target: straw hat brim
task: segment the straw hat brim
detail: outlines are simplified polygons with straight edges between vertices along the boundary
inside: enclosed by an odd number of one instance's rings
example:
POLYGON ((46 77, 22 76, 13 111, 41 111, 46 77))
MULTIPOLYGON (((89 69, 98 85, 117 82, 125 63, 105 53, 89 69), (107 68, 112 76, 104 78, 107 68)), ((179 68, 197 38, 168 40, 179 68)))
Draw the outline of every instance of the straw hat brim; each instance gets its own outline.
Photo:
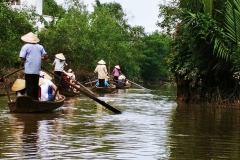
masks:
POLYGON ((120 66, 118 65, 116 65, 115 68, 120 69, 120 66))
POLYGON ((98 62, 98 64, 103 65, 107 64, 104 62, 106 61, 101 60, 98 62))
POLYGON ((61 60, 66 60, 65 56, 61 53, 57 54, 56 53, 55 57, 61 60))
POLYGON ((52 77, 48 74, 45 72, 44 73, 44 79, 52 80, 52 77))
POLYGON ((21 37, 21 38, 24 42, 31 43, 38 43, 40 41, 37 37, 36 35, 31 32, 30 32, 26 34, 21 37))
POLYGON ((25 88, 25 80, 23 79, 16 79, 14 83, 15 84, 13 84, 11 89, 13 90, 11 91, 19 91, 25 88))
POLYGON ((44 85, 45 84, 43 80, 41 79, 43 78, 39 78, 39 83, 37 84, 42 85, 44 85))

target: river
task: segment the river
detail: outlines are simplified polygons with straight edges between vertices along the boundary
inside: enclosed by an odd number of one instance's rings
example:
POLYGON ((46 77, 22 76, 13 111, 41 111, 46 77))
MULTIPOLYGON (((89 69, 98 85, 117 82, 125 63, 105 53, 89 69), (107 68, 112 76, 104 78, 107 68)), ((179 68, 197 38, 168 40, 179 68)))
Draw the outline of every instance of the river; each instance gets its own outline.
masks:
POLYGON ((177 104, 173 101, 176 97, 176 88, 169 86, 163 86, 150 90, 132 88, 125 90, 117 90, 113 93, 109 94, 97 95, 100 99, 122 111, 122 114, 115 115, 110 111, 88 98, 82 95, 78 97, 69 98, 64 102, 63 110, 56 113, 46 114, 18 114, 10 113, 6 103, 8 97, 0 97, 0 121, 1 125, 0 136, 0 159, 41 159, 45 160, 58 159, 90 159, 133 160, 184 160, 191 159, 195 160, 200 159, 240 159, 240 114, 239 109, 228 108, 210 107, 203 105, 195 105, 177 104))

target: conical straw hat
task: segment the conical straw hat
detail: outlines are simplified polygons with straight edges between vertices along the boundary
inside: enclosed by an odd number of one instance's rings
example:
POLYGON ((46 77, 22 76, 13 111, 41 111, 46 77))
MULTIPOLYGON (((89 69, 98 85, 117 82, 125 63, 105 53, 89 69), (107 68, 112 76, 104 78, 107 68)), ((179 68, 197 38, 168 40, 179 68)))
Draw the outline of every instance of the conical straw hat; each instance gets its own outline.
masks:
POLYGON ((118 65, 116 65, 115 68, 120 69, 120 66, 118 65))
POLYGON ((98 64, 103 65, 107 64, 104 62, 106 61, 101 60, 98 62, 98 64))
POLYGON ((39 83, 37 84, 41 85, 44 85, 45 84, 42 78, 39 78, 39 83))
POLYGON ((61 60, 66 60, 64 55, 62 54, 64 53, 58 53, 60 54, 56 54, 55 57, 61 60))
POLYGON ((25 80, 23 79, 16 79, 11 89, 13 90, 11 91, 19 91, 25 88, 25 80))
POLYGON ((36 35, 31 32, 30 32, 26 34, 21 37, 21 38, 24 42, 33 43, 38 43, 40 41, 37 37, 36 35))
POLYGON ((45 72, 44 78, 50 80, 52 80, 52 77, 48 74, 45 72))

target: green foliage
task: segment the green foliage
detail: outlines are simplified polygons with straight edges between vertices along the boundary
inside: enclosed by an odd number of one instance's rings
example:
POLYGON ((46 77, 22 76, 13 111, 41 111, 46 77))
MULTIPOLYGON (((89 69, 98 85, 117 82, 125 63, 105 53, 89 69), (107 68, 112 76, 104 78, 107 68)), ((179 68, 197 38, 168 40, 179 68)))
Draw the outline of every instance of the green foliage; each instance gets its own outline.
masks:
POLYGON ((41 41, 44 45, 51 59, 53 59, 55 54, 59 52, 63 52, 71 66, 73 66, 75 70, 79 70, 79 69, 92 72, 100 59, 106 60, 109 73, 113 69, 116 64, 119 64, 124 74, 128 77, 140 78, 140 67, 139 60, 142 56, 142 39, 145 35, 144 30, 140 27, 131 27, 127 24, 127 20, 125 19, 125 15, 120 4, 116 3, 106 3, 102 4, 98 2, 92 13, 89 13, 83 3, 79 3, 76 1, 68 1, 68 5, 66 13, 57 22, 55 26, 42 31, 39 34, 41 41))
POLYGON ((62 18, 61 17, 65 12, 65 8, 64 10, 61 6, 57 5, 57 3, 53 0, 43 0, 43 15, 47 15, 49 16, 62 18))
POLYGON ((157 32, 147 35, 146 34, 143 27, 139 26, 132 27, 128 24, 128 20, 120 4, 115 2, 101 4, 99 0, 96 0, 96 4, 92 13, 88 12, 83 2, 76 0, 66 0, 64 8, 57 5, 55 1, 51 0, 43 0, 43 14, 51 16, 53 18, 52 22, 48 23, 44 20, 42 16, 34 14, 34 8, 29 8, 26 6, 22 12, 12 10, 6 6, 1 4, 0 13, 0 29, 2 34, 0 36, 0 58, 5 60, 0 64, 7 66, 11 65, 13 66, 21 63, 18 57, 23 43, 19 38, 24 34, 28 32, 37 30, 36 22, 40 21, 45 23, 45 28, 41 30, 37 33, 41 43, 44 47, 48 54, 51 62, 55 59, 55 54, 60 53, 64 54, 70 67, 75 70, 93 73, 94 68, 99 60, 102 59, 107 62, 107 67, 110 73, 115 65, 119 64, 123 73, 129 78, 140 79, 155 79, 169 76, 165 59, 169 51, 169 44, 170 38, 157 32))
POLYGON ((170 44, 170 38, 167 36, 157 32, 155 32, 143 38, 144 45, 143 52, 144 57, 141 64, 141 72, 143 79, 148 80, 155 80, 159 78, 168 78, 170 75, 167 65, 166 60, 165 60, 169 54, 170 44))
POLYGON ((27 14, 13 10, 8 6, 2 3, 0 3, 0 33, 1 31, 0 38, 0 59, 2 59, 1 64, 3 66, 13 67, 16 64, 20 62, 19 59, 19 54, 21 47, 23 43, 20 38, 23 35, 31 31, 34 31, 32 26, 29 22, 29 17, 27 14))

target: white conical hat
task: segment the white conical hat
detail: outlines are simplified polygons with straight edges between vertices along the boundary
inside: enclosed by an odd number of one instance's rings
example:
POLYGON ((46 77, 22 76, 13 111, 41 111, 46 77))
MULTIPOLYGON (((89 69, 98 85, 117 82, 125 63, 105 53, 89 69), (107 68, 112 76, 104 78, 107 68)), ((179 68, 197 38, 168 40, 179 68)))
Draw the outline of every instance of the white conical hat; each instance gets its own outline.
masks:
POLYGON ((126 79, 126 78, 123 74, 119 76, 118 79, 126 79))
POLYGON ((115 68, 120 69, 120 66, 118 65, 116 65, 115 68))
POLYGON ((60 54, 56 54, 55 57, 61 60, 66 60, 65 55, 64 57, 63 53, 58 53, 60 54))
POLYGON ((30 32, 26 34, 21 37, 21 38, 24 42, 33 43, 38 43, 40 41, 37 37, 36 35, 31 32, 30 32))
POLYGON ((44 85, 45 84, 43 79, 41 78, 39 78, 39 83, 37 84, 42 85, 44 85))
POLYGON ((105 61, 101 60, 97 63, 101 65, 102 65, 106 64, 105 61))
POLYGON ((52 80, 52 77, 48 74, 45 72, 43 73, 45 74, 44 77, 45 79, 52 80))
POLYGON ((19 91, 25 88, 25 80, 23 79, 16 79, 11 89, 13 90, 11 91, 19 91))

